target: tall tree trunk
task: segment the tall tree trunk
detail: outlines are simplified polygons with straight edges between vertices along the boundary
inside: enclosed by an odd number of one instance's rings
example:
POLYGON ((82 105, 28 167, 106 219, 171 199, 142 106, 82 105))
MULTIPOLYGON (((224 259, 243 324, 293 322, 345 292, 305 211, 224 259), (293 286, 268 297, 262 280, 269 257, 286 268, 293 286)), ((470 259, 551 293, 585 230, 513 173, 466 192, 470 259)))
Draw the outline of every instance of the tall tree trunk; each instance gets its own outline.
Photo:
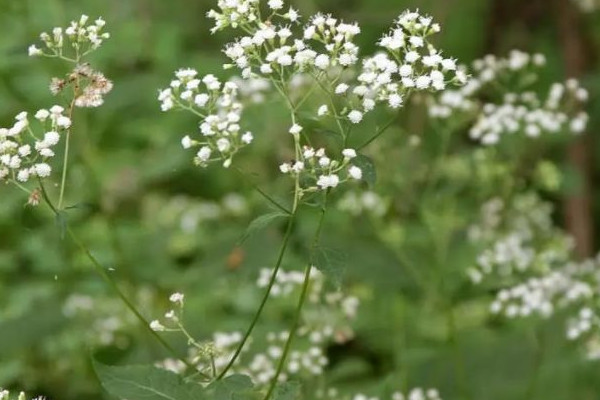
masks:
MULTIPOLYGON (((584 134, 571 144, 567 151, 568 160, 572 167, 579 173, 581 184, 576 188, 576 192, 569 194, 564 206, 565 210, 566 225, 569 232, 575 239, 577 255, 582 258, 591 256, 594 251, 594 239, 591 197, 591 169, 590 138, 584 134)), ((591 64, 593 57, 591 49, 582 30, 583 26, 580 13, 575 8, 571 0, 554 0, 554 6, 558 31, 561 42, 565 73, 568 77, 579 78, 585 74, 591 64)))

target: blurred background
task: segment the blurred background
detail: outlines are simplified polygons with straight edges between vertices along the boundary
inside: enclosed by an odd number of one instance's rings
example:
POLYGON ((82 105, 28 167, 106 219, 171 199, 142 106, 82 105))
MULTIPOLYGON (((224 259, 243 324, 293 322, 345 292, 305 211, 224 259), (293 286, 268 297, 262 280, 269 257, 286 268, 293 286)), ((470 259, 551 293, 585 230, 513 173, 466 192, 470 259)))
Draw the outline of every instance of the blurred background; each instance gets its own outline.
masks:
MULTIPOLYGON (((50 106, 55 101, 47 89, 51 77, 64 74, 64 66, 54 60, 28 58, 27 47, 43 32, 86 14, 105 18, 111 37, 91 60, 116 85, 100 109, 79 110, 75 117, 74 158, 67 201, 74 205, 68 219, 104 265, 116 268, 115 276, 148 317, 159 316, 169 292, 182 291, 188 296, 188 319, 196 334, 208 336, 213 330, 244 330, 261 293, 250 289, 259 268, 272 265, 284 228, 274 225, 239 245, 240 236, 252 218, 268 209, 264 201, 234 170, 196 168, 189 153, 181 150, 180 138, 197 126, 194 117, 176 113, 162 113, 156 99, 159 88, 167 86, 176 68, 188 67, 227 78, 221 47, 233 37, 225 33, 210 35, 206 12, 215 5, 213 0, 0 0, 0 126, 9 126, 17 112, 50 106)), ((410 158, 400 126, 414 136, 430 129, 416 113, 402 118, 397 129, 393 126, 388 144, 398 145, 390 157, 379 157, 378 146, 370 150, 380 174, 373 190, 383 197, 388 219, 398 224, 383 224, 381 214, 353 216, 340 208, 332 210, 325 227, 324 242, 345 252, 343 283, 363 299, 353 341, 329 349, 328 381, 345 392, 390 386, 437 386, 447 399, 600 399, 600 364, 583 360, 565 339, 562 325, 553 321, 505 323, 487 317, 490 294, 474 294, 459 273, 471 261, 474 251, 461 244, 460 236, 451 244, 446 268, 457 327, 449 337, 447 319, 434 297, 420 293, 406 271, 407 263, 427 269, 429 239, 412 212, 410 182, 418 180, 423 159, 410 158), (461 342, 460 363, 456 363, 456 341, 461 342)), ((92 353, 115 363, 147 362, 166 356, 95 274, 83 255, 60 232, 47 209, 24 207, 26 199, 11 187, 0 187, 0 387, 17 388, 63 400, 105 398, 90 366, 92 353), (93 302, 93 312, 75 314, 71 305, 93 302)), ((443 27, 434 42, 465 65, 488 53, 503 55, 513 48, 545 54, 549 63, 540 76, 540 87, 575 76, 590 91, 588 135, 543 153, 545 158, 556 164, 564 179, 558 189, 541 195, 555 205, 554 221, 576 238, 578 257, 595 255, 594 233, 600 221, 598 141, 592 139, 600 128, 600 68, 600 12, 581 12, 576 2, 565 0, 293 0, 303 17, 321 10, 360 24, 362 32, 358 39, 363 54, 374 53, 376 40, 402 11, 410 7, 432 15, 443 27)), ((290 124, 281 104, 268 102, 249 107, 245 120, 257 138, 252 153, 241 153, 239 165, 254 174, 259 185, 270 188, 277 198, 285 199, 289 189, 275 168, 286 154, 283 132, 290 124)), ((449 180, 439 185, 441 197, 427 199, 449 224, 475 218, 480 202, 491 190, 472 176, 477 165, 454 162, 466 184, 459 188, 449 180)), ((301 269, 303 248, 309 239, 317 216, 307 209, 295 230, 292 251, 284 266, 291 269, 301 269)), ((467 137, 459 128, 452 146, 457 152, 472 150, 467 137)), ((503 178, 528 189, 534 183, 509 174, 503 178)), ((186 344, 172 341, 180 350, 186 344)))

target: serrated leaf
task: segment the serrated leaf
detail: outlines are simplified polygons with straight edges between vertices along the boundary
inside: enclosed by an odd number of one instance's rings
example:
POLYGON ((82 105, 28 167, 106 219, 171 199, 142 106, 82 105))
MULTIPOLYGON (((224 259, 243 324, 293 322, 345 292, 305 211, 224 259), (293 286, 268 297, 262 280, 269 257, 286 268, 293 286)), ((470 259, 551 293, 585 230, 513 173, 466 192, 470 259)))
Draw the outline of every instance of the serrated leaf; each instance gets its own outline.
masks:
POLYGON ((260 216, 256 218, 250 223, 240 241, 241 244, 252 235, 268 226, 269 224, 273 223, 276 219, 284 217, 288 217, 288 215, 281 212, 277 211, 266 214, 260 216))
POLYGON ((362 178, 371 188, 375 183, 377 178, 375 165, 372 159, 367 156, 362 154, 358 154, 355 158, 352 159, 352 164, 360 168, 362 172, 362 178))
POLYGON ((301 387, 299 383, 293 381, 291 382, 287 382, 277 385, 273 393, 272 400, 296 400, 300 399, 301 387))
POLYGON ((257 399, 258 393, 254 391, 254 386, 250 377, 242 374, 235 374, 215 382, 208 387, 208 392, 211 400, 252 400, 257 399))
POLYGON ((203 389, 200 385, 188 382, 184 382, 182 378, 174 373, 150 365, 132 366, 108 366, 94 361, 94 368, 99 379, 102 385, 108 393, 121 399, 134 400, 200 400, 207 399, 203 389))
POLYGON ((312 262, 312 264, 328 278, 331 280, 336 287, 340 286, 345 268, 347 263, 346 255, 340 251, 333 249, 318 246, 315 250, 312 262))

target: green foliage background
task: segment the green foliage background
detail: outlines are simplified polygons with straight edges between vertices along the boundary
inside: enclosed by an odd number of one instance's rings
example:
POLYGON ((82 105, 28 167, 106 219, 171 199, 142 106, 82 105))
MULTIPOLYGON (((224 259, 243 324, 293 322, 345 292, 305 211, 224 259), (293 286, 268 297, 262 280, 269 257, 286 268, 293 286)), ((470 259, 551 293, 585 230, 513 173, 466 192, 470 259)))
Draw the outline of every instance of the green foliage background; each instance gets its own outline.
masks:
MULTIPOLYGON (((116 85, 102 108, 77 113, 74 143, 76 164, 72 170, 69 199, 75 206, 68 218, 104 265, 115 267, 114 273, 150 318, 164 308, 163 298, 177 289, 188 295, 188 322, 200 336, 219 329, 244 329, 259 299, 244 283, 253 280, 259 267, 271 265, 282 233, 277 224, 248 239, 240 251, 236 246, 251 217, 267 210, 263 202, 234 171, 194 168, 189 153, 181 151, 179 140, 196 122, 188 116, 161 112, 156 97, 158 87, 165 87, 175 69, 188 66, 223 76, 221 46, 229 39, 225 34, 210 35, 206 12, 215 5, 209 0, 0 0, 0 125, 7 126, 18 111, 36 109, 54 101, 46 85, 61 68, 53 61, 27 58, 26 46, 37 41, 38 33, 85 14, 104 17, 112 37, 94 57, 98 66, 116 85), (184 202, 217 201, 233 191, 249 199, 249 211, 202 223, 194 235, 185 235, 177 225, 177 212, 169 213, 168 202, 176 196, 184 202)), ((406 260, 422 269, 436 263, 428 252, 428 227, 407 223, 386 231, 367 217, 349 221, 347 214, 333 210, 326 223, 324 243, 345 252, 346 270, 343 281, 366 299, 361 307, 356 340, 346 347, 332 349, 328 379, 344 391, 363 391, 422 385, 438 387, 446 399, 600 399, 600 364, 587 362, 564 340, 563 325, 552 322, 523 322, 508 324, 487 317, 488 298, 482 298, 453 278, 472 255, 459 238, 450 242, 444 270, 452 288, 452 299, 421 298, 405 268, 406 260), (456 367, 456 348, 448 338, 446 315, 438 303, 447 301, 454 311, 463 367, 456 367), (397 240, 415 242, 412 253, 400 255, 393 249, 397 240), (538 377, 531 374, 539 360, 540 339, 544 341, 543 367, 538 377), (527 387, 535 382, 536 391, 528 398, 527 387)), ((104 347, 87 341, 87 325, 66 320, 61 310, 63 300, 73 293, 91 293, 111 314, 127 314, 71 243, 63 238, 47 210, 26 208, 21 193, 2 187, 0 193, 0 387, 17 388, 63 400, 105 398, 92 371, 90 354, 112 363, 146 362, 165 356, 144 330, 132 322, 122 334, 128 339, 122 347, 104 347)), ((544 12, 532 27, 512 22, 491 48, 493 5, 490 0, 303 0, 294 2, 304 16, 327 10, 345 19, 360 21, 362 32, 359 39, 364 53, 375 51, 372 45, 404 8, 418 8, 433 15, 444 27, 437 41, 446 52, 467 63, 489 52, 502 54, 513 47, 545 53, 550 61, 542 83, 562 80, 564 75, 553 11, 544 12)), ((248 122, 256 136, 254 155, 245 152, 239 159, 264 186, 276 187, 280 198, 286 196, 285 185, 274 168, 285 153, 282 135, 289 124, 284 109, 271 103, 250 108, 248 122)), ((391 143, 399 146, 388 157, 379 157, 379 147, 371 151, 380 169, 376 192, 414 178, 409 151, 398 150, 407 144, 399 129, 393 129, 391 143)), ((439 224, 454 224, 475 214, 477 201, 460 196, 461 187, 446 185, 439 195, 424 199, 436 213, 429 219, 439 224)), ((294 236, 294 251, 284 266, 298 269, 317 217, 308 210, 300 218, 294 236)), ((590 73, 581 80, 592 92, 590 133, 598 132, 600 73, 590 73)), ((386 193, 398 210, 411 201, 411 192, 386 193)), ((416 135, 425 128, 418 117, 408 115, 405 126, 416 135)), ((562 166, 567 178, 561 196, 577 187, 577 176, 562 166)), ((597 19, 589 16, 589 33, 594 40, 598 37, 597 19)), ((562 153, 556 152, 553 160, 564 166, 562 153)), ((458 165, 467 169, 465 181, 473 174, 472 166, 458 165)))

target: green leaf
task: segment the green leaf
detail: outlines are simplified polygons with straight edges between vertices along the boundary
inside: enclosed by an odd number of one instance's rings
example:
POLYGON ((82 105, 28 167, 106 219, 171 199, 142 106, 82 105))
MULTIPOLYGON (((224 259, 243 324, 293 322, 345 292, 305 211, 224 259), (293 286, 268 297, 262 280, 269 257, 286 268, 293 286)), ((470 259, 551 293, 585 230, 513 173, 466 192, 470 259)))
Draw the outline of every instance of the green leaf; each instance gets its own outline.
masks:
POLYGON ((362 170, 362 178, 371 188, 375 183, 377 178, 375 165, 372 159, 367 156, 362 154, 358 154, 355 158, 352 159, 352 164, 358 167, 362 170))
POLYGON ((297 382, 286 382, 276 386, 275 391, 274 389, 272 400, 299 400, 301 392, 301 385, 297 382))
POLYGON ((181 377, 171 372, 150 365, 132 366, 109 366, 94 362, 94 368, 103 387, 112 395, 122 399, 133 400, 201 400, 207 398, 202 387, 200 385, 183 381, 181 377))
POLYGON ((240 240, 240 243, 242 243, 252 235, 261 230, 265 228, 270 224, 274 222, 277 218, 288 217, 288 215, 279 211, 275 211, 267 214, 262 215, 254 219, 249 225, 244 234, 240 240))
POLYGON ((315 250, 313 257, 312 264, 327 277, 331 280, 336 287, 340 286, 345 268, 347 264, 347 260, 346 256, 343 252, 333 249, 318 246, 315 250))
POLYGON ((235 374, 218 381, 216 381, 209 386, 207 390, 211 400, 253 400, 258 398, 258 393, 254 390, 254 386, 249 376, 239 374, 235 374))

